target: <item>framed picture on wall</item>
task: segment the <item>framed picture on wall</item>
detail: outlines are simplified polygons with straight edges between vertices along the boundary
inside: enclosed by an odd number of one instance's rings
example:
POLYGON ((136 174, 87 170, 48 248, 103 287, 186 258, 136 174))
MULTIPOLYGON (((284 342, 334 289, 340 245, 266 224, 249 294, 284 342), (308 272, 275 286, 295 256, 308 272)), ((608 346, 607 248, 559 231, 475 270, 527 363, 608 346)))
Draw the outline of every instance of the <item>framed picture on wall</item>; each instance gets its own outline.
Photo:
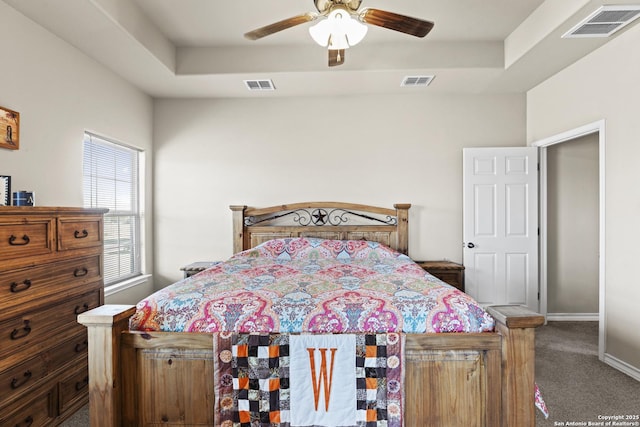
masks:
POLYGON ((20 122, 19 117, 20 116, 18 112, 2 107, 0 107, 0 148, 4 148, 16 150, 19 148, 19 139, 20 131, 19 126, 20 122))
POLYGON ((9 176, 0 175, 0 206, 11 206, 11 177, 9 176))

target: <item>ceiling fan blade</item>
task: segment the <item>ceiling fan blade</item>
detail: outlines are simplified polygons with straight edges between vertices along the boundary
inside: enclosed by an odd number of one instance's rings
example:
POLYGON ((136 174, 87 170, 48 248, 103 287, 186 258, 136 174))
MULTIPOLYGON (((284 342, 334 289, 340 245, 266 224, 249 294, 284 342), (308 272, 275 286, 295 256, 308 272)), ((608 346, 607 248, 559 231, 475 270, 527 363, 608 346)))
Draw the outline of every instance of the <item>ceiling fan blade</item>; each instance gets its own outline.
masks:
POLYGON ((308 22, 315 20, 318 16, 318 14, 312 13, 307 13, 279 21, 269 25, 251 31, 244 34, 245 38, 252 40, 257 40, 264 37, 289 28, 308 22))
POLYGON ((368 24, 374 25, 397 31, 418 37, 423 37, 427 35, 434 26, 434 22, 419 19, 373 8, 364 8, 359 15, 360 20, 368 24))
POLYGON ((328 50, 329 54, 328 55, 328 63, 329 67, 337 66, 340 65, 344 64, 345 56, 345 49, 339 49, 337 50, 328 50))

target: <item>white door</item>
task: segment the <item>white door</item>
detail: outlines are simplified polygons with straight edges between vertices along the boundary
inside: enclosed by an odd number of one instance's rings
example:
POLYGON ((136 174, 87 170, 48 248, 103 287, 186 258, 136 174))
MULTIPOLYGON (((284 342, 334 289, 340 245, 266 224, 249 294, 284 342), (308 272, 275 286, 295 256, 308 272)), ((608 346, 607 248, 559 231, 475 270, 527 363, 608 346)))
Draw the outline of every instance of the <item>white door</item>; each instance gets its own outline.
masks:
POLYGON ((515 147, 511 148, 469 148, 463 150, 463 226, 465 278, 465 291, 483 305, 516 304, 525 306, 534 311, 538 311, 538 154, 537 147, 515 147))

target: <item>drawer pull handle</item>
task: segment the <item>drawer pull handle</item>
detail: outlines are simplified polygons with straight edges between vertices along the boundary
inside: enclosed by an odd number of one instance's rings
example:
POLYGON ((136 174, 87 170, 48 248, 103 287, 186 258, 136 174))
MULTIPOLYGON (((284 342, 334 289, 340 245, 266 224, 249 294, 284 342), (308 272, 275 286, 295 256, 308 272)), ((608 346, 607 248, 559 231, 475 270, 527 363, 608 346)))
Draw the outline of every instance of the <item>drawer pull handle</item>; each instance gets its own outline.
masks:
POLYGON ((88 384, 88 376, 87 376, 81 381, 76 382, 75 387, 76 391, 79 391, 85 388, 88 384))
POLYGON ((81 343, 77 343, 75 347, 75 352, 78 353, 84 352, 88 347, 88 341, 86 340, 81 343))
POLYGON ((76 306, 75 310, 74 311, 76 315, 80 314, 89 310, 89 306, 88 303, 85 303, 81 306, 76 306))
POLYGON ((88 270, 87 268, 83 267, 84 268, 79 268, 75 269, 73 274, 75 278, 76 277, 82 277, 87 275, 89 271, 88 270))
POLYGON ((24 372, 24 378, 21 380, 17 378, 13 378, 11 384, 11 389, 15 390, 16 389, 23 385, 31 379, 32 375, 31 371, 28 370, 24 372))
POLYGON ((32 283, 29 279, 25 279, 22 283, 14 282, 11 283, 10 290, 12 293, 16 293, 27 290, 31 287, 32 283))
POLYGON ((89 232, 85 229, 83 229, 82 232, 75 230, 74 235, 75 238, 78 239, 84 238, 88 237, 89 232))
POLYGON ((17 238, 18 239, 15 235, 11 235, 9 239, 9 245, 16 246, 22 246, 26 245, 30 243, 30 239, 28 235, 26 235, 26 234, 22 236, 22 242, 16 242, 17 238))
POLYGON ((31 416, 28 416, 24 421, 22 424, 18 424, 17 423, 15 427, 28 427, 32 425, 34 420, 33 419, 31 416))
POLYGON ((14 329, 9 337, 13 340, 17 340, 26 337, 31 332, 30 321, 28 320, 24 320, 24 324, 25 326, 21 329, 23 330, 18 329, 14 329))

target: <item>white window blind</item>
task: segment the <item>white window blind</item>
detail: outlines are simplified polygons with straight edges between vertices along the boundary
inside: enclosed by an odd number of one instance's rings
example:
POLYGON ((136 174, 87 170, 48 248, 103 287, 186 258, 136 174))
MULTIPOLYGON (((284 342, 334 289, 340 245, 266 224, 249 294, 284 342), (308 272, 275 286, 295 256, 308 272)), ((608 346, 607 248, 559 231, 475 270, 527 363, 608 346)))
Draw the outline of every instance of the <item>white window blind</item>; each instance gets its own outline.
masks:
POLYGON ((104 216, 104 281, 105 287, 141 274, 141 267, 139 189, 139 151, 86 132, 84 140, 83 177, 84 206, 94 208, 108 208, 109 212, 104 216))

